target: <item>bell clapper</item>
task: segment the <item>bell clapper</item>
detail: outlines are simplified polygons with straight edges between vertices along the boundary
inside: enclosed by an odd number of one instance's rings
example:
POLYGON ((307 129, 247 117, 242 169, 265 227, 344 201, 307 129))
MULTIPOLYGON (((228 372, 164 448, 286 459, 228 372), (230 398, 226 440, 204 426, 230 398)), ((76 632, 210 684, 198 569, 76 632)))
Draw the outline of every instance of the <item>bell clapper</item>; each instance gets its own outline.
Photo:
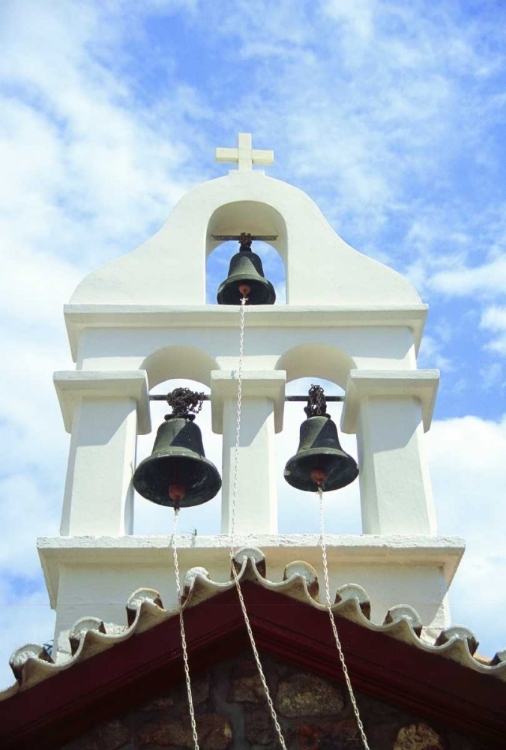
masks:
POLYGON ((242 296, 242 297, 247 299, 248 294, 251 292, 251 286, 248 284, 243 282, 239 284, 238 288, 242 296))
POLYGON ((311 471, 310 476, 312 481, 320 488, 328 476, 327 472, 321 468, 316 468, 311 471))
POLYGON ((184 485, 174 483, 174 484, 169 485, 168 492, 169 498, 175 502, 179 504, 180 501, 184 499, 186 492, 184 485))

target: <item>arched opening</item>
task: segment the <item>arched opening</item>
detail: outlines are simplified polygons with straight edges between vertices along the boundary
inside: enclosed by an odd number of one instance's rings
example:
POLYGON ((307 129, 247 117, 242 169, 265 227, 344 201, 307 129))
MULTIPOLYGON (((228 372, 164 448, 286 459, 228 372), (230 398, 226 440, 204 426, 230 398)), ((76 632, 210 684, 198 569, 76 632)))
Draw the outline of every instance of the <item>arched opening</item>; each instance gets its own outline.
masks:
MULTIPOLYGON (((177 533, 193 537, 206 535, 215 535, 220 533, 221 506, 221 490, 213 499, 201 505, 181 509, 177 533)), ((174 516, 172 508, 158 505, 135 493, 134 500, 134 534, 139 535, 170 535, 174 516)), ((202 410, 197 416, 195 422, 201 430, 206 458, 213 462, 221 475, 222 453, 222 436, 213 433, 211 425, 211 401, 204 401, 202 410)), ((151 411, 153 430, 152 434, 137 437, 137 464, 151 454, 158 427, 163 423, 165 414, 170 413, 170 408, 165 401, 151 401, 151 411)), ((211 389, 201 381, 182 379, 170 379, 157 384, 151 391, 151 395, 165 395, 176 388, 183 387, 209 395, 211 389)))
MULTIPOLYGON (((305 403, 286 401, 285 406, 283 432, 276 436, 278 490, 279 526, 280 533, 319 533, 319 503, 317 494, 303 492, 288 485, 282 476, 287 460, 297 452, 300 426, 306 416, 304 410, 305 403)), ((343 396, 349 371, 356 366, 353 359, 343 351, 329 345, 304 343, 290 349, 281 356, 275 368, 287 372, 287 395, 307 395, 311 384, 322 385, 327 396, 343 396)), ((338 491, 324 494, 325 508, 326 532, 334 534, 361 533, 361 516, 359 482, 355 480, 352 484, 338 491)), ((344 435, 339 428, 343 403, 329 402, 327 410, 338 428, 339 438, 342 448, 356 459, 358 454, 355 435, 344 435)))
POLYGON ((276 304, 284 304, 287 297, 286 263, 287 259, 287 237, 285 221, 279 212, 267 204, 255 201, 236 201, 224 205, 217 209, 210 218, 207 231, 206 264, 206 300, 208 304, 215 304, 218 287, 227 277, 231 257, 240 249, 237 240, 228 241, 222 238, 239 236, 243 232, 257 236, 273 238, 266 241, 253 241, 252 250, 259 255, 262 261, 265 276, 273 285, 276 291, 276 304))
POLYGON ((165 347, 157 350, 148 356, 140 365, 140 369, 146 370, 150 389, 169 379, 175 379, 188 378, 209 386, 211 370, 218 369, 216 361, 206 353, 195 347, 189 346, 174 345, 165 347))
MULTIPOLYGON (((319 508, 319 498, 317 493, 304 492, 291 487, 284 479, 283 474, 286 463, 298 450, 300 425, 307 418, 304 409, 306 403, 286 401, 285 406, 283 431, 276 436, 278 505, 279 532, 283 534, 309 533, 318 534, 320 529, 319 508)), ((359 483, 358 479, 349 485, 337 491, 324 493, 324 506, 326 534, 360 534, 362 530, 359 483)), ((341 396, 345 393, 336 383, 319 377, 305 377, 292 380, 287 386, 286 395, 307 395, 309 388, 313 384, 322 386, 326 396, 341 396)), ((357 460, 357 447, 355 435, 345 435, 339 428, 343 403, 335 402, 327 402, 327 411, 337 426, 340 444, 343 449, 357 460)))
MULTIPOLYGON (((151 395, 164 395, 179 387, 185 387, 210 395, 210 373, 219 367, 214 359, 196 347, 176 345, 164 347, 150 354, 141 364, 141 368, 147 371, 151 395)), ((171 508, 160 506, 147 500, 136 493, 134 500, 134 534, 170 534, 173 521, 173 512, 171 508)), ((216 497, 203 505, 181 510, 179 528, 180 534, 216 534, 220 532, 221 491, 216 497)), ((211 407, 209 401, 204 401, 202 410, 196 418, 196 422, 201 429, 206 456, 215 464, 221 474, 222 437, 211 432, 211 407)), ((146 436, 139 436, 137 442, 137 465, 151 453, 157 430, 164 420, 164 415, 170 412, 170 408, 165 401, 150 401, 153 432, 146 436)))
POLYGON ((287 383, 299 378, 318 377, 345 388, 349 371, 356 366, 352 358, 340 349, 326 344, 312 344, 304 343, 292 348, 284 353, 279 359, 275 369, 280 370, 285 370, 287 374, 287 383))

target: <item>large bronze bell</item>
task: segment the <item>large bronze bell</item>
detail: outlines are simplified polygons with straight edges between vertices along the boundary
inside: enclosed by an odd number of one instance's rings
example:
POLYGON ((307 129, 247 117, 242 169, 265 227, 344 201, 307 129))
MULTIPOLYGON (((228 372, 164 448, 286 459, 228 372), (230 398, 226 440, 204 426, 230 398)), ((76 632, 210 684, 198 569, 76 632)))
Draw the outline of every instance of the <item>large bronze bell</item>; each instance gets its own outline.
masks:
MULTIPOLYGON (((133 478, 133 484, 138 493, 157 504, 175 507, 188 507, 201 504, 213 498, 221 488, 221 478, 215 465, 205 457, 200 428, 194 422, 195 416, 185 408, 175 408, 172 414, 165 417, 166 421, 159 427, 151 456, 145 459, 138 465, 133 478)), ((181 402, 181 392, 198 396, 187 389, 180 388, 169 394, 168 399, 172 406, 170 398, 174 393, 181 402)))
POLYGON ((337 426, 326 412, 326 405, 323 394, 323 389, 319 386, 312 386, 309 393, 308 405, 305 409, 308 418, 301 425, 299 446, 296 454, 287 462, 283 476, 289 484, 301 490, 314 492, 319 488, 325 492, 342 488, 354 481, 358 475, 358 467, 356 461, 342 449, 338 439, 337 426))
POLYGON ((248 305, 257 305, 274 304, 276 295, 273 285, 265 278, 261 258, 251 250, 251 235, 242 234, 240 240, 240 250, 231 259, 227 279, 220 285, 217 295, 218 304, 239 305, 242 298, 246 298, 248 305))

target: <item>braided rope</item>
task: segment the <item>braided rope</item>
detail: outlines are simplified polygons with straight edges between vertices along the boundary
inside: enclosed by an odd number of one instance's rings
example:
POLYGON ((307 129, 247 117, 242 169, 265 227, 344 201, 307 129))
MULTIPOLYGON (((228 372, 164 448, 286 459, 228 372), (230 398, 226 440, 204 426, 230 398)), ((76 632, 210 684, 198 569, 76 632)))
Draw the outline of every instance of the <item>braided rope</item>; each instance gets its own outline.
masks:
POLYGON ((178 599, 181 640, 182 645, 184 666, 186 686, 194 750, 200 750, 198 742, 198 736, 193 702, 189 664, 183 613, 182 596, 176 538, 179 513, 179 508, 174 507, 174 520, 171 541, 173 553, 175 576, 178 599))
POLYGON ((320 486, 318 490, 320 510, 320 534, 319 543, 322 549, 322 555, 325 587, 326 605, 338 653, 357 724, 365 750, 370 750, 354 693, 345 660, 343 651, 332 609, 330 590, 328 564, 325 538, 323 492, 320 486))
POLYGON ((237 394, 236 423, 236 431, 234 476, 232 496, 231 527, 231 546, 230 551, 231 567, 243 616, 259 675, 266 698, 271 716, 275 727, 279 742, 283 750, 287 750, 286 745, 267 683, 256 645, 245 603, 239 578, 236 570, 234 557, 235 551, 235 531, 236 509, 238 490, 238 472, 242 406, 242 376, 244 349, 245 311, 246 299, 242 297, 240 311, 240 346, 237 379, 238 379, 237 394))

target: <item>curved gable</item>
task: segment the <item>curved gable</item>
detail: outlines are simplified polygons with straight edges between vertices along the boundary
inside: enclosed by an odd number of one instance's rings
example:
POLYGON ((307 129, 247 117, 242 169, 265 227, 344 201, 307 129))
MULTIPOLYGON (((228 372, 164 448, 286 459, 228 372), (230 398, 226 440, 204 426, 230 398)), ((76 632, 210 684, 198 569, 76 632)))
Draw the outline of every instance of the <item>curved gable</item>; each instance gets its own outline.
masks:
POLYGON ((212 238, 212 234, 236 234, 242 231, 266 235, 278 235, 271 243, 284 259, 287 273, 287 300, 288 304, 358 305, 371 306, 388 302, 393 307, 421 302, 412 285, 397 272, 351 248, 336 234, 315 203, 299 189, 258 172, 232 172, 227 176, 201 184, 192 190, 180 200, 159 232, 135 250, 90 273, 78 287, 71 300, 74 304, 192 305, 205 303, 206 256, 220 243, 212 238), (311 271, 311 285, 307 283, 309 267, 311 271))

